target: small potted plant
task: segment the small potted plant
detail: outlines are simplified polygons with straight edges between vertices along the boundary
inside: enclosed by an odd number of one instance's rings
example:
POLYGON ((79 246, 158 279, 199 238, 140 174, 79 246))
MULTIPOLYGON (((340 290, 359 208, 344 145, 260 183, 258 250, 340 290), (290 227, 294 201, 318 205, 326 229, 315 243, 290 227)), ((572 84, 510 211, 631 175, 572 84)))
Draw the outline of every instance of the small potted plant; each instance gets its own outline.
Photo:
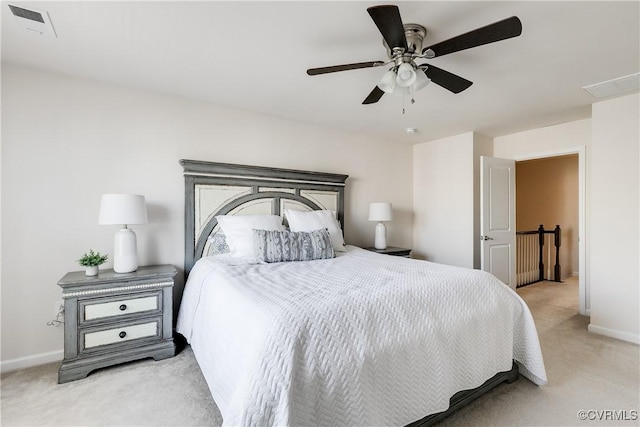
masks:
POLYGON ((88 276, 95 276, 98 274, 98 270, 99 266, 107 261, 109 255, 102 255, 98 252, 94 252, 94 251, 90 249, 89 252, 84 254, 78 261, 81 266, 86 267, 85 274, 88 276))

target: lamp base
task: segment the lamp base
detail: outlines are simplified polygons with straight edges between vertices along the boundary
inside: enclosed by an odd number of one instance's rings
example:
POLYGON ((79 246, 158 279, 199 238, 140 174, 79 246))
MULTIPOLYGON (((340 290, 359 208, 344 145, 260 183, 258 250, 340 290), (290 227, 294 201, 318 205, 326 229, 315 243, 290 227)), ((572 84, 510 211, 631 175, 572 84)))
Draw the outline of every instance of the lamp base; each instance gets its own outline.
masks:
POLYGON ((375 240, 374 247, 377 249, 386 249, 387 245, 386 240, 386 226, 381 222, 377 224, 375 231, 375 240))
POLYGON ((114 244, 114 266, 113 268, 116 273, 128 273, 136 271, 138 267, 136 233, 132 230, 124 227, 115 233, 114 244))

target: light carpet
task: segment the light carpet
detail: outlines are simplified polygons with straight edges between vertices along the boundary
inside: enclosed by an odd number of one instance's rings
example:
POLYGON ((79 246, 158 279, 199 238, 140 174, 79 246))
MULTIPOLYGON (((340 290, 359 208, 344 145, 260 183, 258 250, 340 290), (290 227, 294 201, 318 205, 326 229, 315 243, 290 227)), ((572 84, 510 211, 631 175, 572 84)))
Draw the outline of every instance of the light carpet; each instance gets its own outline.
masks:
MULTIPOLYGON (((443 421, 441 426, 563 426, 640 425, 639 419, 631 420, 640 408, 640 346, 586 332, 589 318, 577 314, 577 280, 571 279, 561 283, 543 282, 517 290, 531 308, 539 332, 549 384, 539 388, 522 377, 514 383, 501 385, 443 421), (578 417, 581 410, 588 411, 589 419, 583 421, 578 417)), ((57 363, 3 374, 1 379, 0 422, 5 426, 220 426, 222 419, 191 350, 189 346, 173 358, 160 361, 143 360, 96 371, 85 379, 57 385, 57 363)))

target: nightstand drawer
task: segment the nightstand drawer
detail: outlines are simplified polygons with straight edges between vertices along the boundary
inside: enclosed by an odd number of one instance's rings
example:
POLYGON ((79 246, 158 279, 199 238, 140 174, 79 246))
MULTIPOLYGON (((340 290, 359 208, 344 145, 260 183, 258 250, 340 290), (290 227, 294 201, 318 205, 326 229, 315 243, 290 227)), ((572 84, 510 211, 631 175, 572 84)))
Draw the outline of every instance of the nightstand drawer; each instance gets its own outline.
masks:
POLYGON ((137 324, 125 324, 102 330, 97 331, 93 330, 81 331, 80 334, 81 352, 115 345, 145 338, 159 338, 160 334, 162 318, 152 319, 146 322, 137 324))
POLYGON ((89 321, 138 313, 151 312, 159 312, 161 309, 161 292, 155 292, 155 293, 131 296, 127 298, 118 298, 90 300, 80 302, 80 314, 79 323, 82 324, 89 321))

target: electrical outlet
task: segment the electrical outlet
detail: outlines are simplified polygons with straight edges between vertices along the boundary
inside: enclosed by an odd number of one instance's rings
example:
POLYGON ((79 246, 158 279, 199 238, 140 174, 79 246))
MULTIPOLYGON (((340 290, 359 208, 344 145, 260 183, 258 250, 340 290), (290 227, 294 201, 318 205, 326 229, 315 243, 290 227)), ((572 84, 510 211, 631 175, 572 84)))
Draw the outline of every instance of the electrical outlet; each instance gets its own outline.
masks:
POLYGON ((58 319, 58 316, 62 317, 64 313, 64 302, 62 301, 56 301, 54 307, 54 318, 58 319))

